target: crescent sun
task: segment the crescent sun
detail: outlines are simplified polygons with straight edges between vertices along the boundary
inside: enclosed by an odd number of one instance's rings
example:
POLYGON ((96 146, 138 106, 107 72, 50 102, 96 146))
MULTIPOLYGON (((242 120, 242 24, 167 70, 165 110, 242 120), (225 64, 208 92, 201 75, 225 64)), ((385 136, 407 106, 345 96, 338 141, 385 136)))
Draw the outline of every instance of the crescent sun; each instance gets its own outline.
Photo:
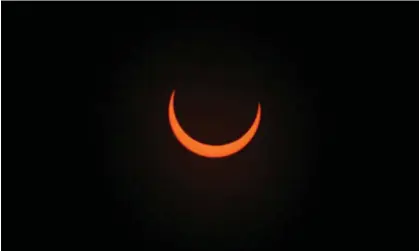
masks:
POLYGON ((194 139, 187 134, 182 128, 178 121, 175 113, 174 104, 175 91, 173 91, 170 99, 168 112, 169 120, 170 125, 173 132, 178 141, 187 149, 192 152, 198 155, 209 158, 220 158, 229 156, 238 152, 244 148, 252 139, 255 135, 259 126, 261 117, 261 106, 259 102, 256 117, 253 123, 246 133, 236 140, 226 144, 220 145, 211 145, 202 143, 194 139))

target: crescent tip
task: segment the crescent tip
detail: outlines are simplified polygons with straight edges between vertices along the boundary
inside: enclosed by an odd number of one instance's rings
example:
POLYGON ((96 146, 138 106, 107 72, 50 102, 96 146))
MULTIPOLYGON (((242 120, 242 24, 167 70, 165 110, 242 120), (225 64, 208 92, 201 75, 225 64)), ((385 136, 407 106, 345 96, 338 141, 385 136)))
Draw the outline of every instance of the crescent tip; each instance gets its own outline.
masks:
POLYGON ((170 102, 173 102, 174 101, 175 91, 176 90, 173 90, 170 97, 170 102))

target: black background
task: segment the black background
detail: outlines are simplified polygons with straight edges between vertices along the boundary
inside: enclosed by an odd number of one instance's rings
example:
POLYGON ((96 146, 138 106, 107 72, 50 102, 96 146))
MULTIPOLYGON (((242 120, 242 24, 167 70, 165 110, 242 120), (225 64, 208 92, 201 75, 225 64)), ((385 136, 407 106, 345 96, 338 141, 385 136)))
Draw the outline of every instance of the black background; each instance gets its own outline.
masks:
POLYGON ((407 230, 402 226, 403 200, 410 199, 402 188, 403 166, 397 151, 404 146, 392 142, 402 138, 406 108, 400 108, 412 80, 407 77, 408 61, 415 57, 417 51, 407 49, 414 42, 417 6, 412 4, 367 3, 248 3, 2 3, 3 99, 6 125, 3 136, 11 139, 3 147, 14 153, 2 155, 10 164, 2 165, 13 214, 8 232, 19 236, 17 243, 60 249, 66 247, 129 250, 175 250, 295 250, 311 248, 373 248, 395 244, 399 248, 404 242, 397 236, 407 230), (244 133, 253 118, 258 101, 262 104, 262 122, 255 139, 240 153, 223 160, 210 160, 198 157, 183 149, 173 137, 167 123, 167 106, 170 94, 173 89, 177 89, 176 108, 187 132, 205 142, 219 144, 233 139, 244 133))

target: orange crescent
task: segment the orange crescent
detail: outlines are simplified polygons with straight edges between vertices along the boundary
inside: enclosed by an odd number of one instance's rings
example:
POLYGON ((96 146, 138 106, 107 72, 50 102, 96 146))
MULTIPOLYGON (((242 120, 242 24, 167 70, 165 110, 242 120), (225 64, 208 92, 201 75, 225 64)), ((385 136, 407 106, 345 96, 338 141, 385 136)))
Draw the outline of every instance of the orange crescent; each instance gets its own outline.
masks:
POLYGON ((258 108, 257 112, 256 117, 252 125, 245 134, 238 139, 229 143, 221 145, 212 145, 201 143, 189 136, 182 128, 177 119, 175 112, 174 105, 174 101, 175 91, 173 91, 170 99, 168 112, 169 118, 169 122, 172 130, 175 136, 179 141, 182 145, 190 151, 198 155, 210 158, 219 158, 228 156, 236 153, 243 149, 252 139, 256 133, 257 130, 260 123, 261 115, 261 106, 258 102, 258 108))

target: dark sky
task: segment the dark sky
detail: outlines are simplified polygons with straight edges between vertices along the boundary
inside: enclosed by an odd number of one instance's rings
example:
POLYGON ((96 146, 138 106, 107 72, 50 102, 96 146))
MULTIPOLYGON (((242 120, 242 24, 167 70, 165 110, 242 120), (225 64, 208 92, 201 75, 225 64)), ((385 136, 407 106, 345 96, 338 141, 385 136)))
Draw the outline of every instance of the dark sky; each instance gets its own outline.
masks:
POLYGON ((409 48, 415 42, 417 5, 388 3, 145 3, 2 3, 3 98, 8 130, 2 135, 12 141, 3 146, 15 153, 3 156, 11 165, 3 165, 4 174, 14 209, 16 221, 23 223, 11 233, 29 232, 33 245, 56 250, 64 247, 123 250, 288 250, 360 248, 373 248, 401 243, 397 236, 407 229, 398 226, 402 201, 415 199, 397 191, 405 183, 396 177, 405 175, 398 153, 405 145, 392 143, 403 138, 405 109, 399 109, 414 82, 407 74, 407 66, 417 53, 409 48), (245 132, 254 118, 258 101, 262 106, 262 122, 254 139, 243 151, 224 159, 208 159, 197 156, 183 148, 175 139, 168 124, 167 111, 170 93, 176 89, 176 112, 186 131, 204 143, 221 144, 236 138, 245 132))

